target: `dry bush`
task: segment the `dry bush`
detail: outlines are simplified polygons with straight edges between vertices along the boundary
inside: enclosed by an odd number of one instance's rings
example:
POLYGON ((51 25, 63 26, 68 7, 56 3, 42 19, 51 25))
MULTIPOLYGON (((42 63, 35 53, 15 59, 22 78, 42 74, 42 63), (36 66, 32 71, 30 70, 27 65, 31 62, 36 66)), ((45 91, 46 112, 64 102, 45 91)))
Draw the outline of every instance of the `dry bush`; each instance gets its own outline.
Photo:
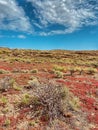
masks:
POLYGON ((25 107, 30 107, 31 109, 31 118, 37 119, 48 122, 51 126, 54 121, 55 120, 60 120, 64 121, 66 117, 67 118, 70 118, 72 115, 72 113, 78 111, 80 106, 79 100, 71 93, 67 87, 61 85, 57 85, 57 83, 55 82, 49 82, 46 84, 43 83, 36 85, 33 84, 31 91, 23 97, 21 99, 20 104, 19 102, 18 107, 22 108, 25 107))
POLYGON ((45 130, 68 130, 66 125, 67 124, 59 120, 54 120, 51 126, 47 126, 45 130))
POLYGON ((78 104, 78 105, 75 105, 74 104, 74 102, 72 103, 71 101, 74 97, 72 93, 70 93, 67 87, 57 85, 54 83, 49 83, 47 84, 41 84, 37 87, 34 87, 33 90, 32 97, 29 104, 31 106, 32 104, 32 108, 34 112, 34 117, 44 117, 45 119, 46 120, 50 122, 50 124, 53 120, 58 119, 62 119, 68 115, 66 114, 70 111, 75 111, 79 109, 79 100, 78 103, 75 99, 75 104, 77 104, 78 104), (74 110, 74 106, 75 106, 75 109, 74 110), (76 108, 76 107, 78 107, 78 108, 76 108))
POLYGON ((37 78, 35 77, 31 77, 31 78, 28 82, 28 84, 31 88, 39 86, 40 84, 37 78))
POLYGON ((8 89, 13 87, 14 80, 13 79, 9 77, 6 77, 0 80, 0 89, 1 91, 5 91, 8 90, 8 89))
POLYGON ((0 91, 7 91, 8 89, 12 89, 12 88, 19 91, 20 90, 21 90, 20 86, 18 86, 14 79, 10 77, 4 77, 4 78, 0 80, 0 91))

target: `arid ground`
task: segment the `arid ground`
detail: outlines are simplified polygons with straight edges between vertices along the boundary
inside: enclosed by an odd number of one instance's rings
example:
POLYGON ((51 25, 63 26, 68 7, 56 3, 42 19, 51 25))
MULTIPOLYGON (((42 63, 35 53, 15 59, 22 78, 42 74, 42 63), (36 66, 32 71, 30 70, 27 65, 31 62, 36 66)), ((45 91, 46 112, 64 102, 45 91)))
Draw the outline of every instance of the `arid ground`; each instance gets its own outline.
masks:
POLYGON ((0 48, 0 130, 98 130, 98 51, 76 51, 54 50, 49 51, 29 50, 23 50, 13 49, 13 50, 6 48, 0 48))

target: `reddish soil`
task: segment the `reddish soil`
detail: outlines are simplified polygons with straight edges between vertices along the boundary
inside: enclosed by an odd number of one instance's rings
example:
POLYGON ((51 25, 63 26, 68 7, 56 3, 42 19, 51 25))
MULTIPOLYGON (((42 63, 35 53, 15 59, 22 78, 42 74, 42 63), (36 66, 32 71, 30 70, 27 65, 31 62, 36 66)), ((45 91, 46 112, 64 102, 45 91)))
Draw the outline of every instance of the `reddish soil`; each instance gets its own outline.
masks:
MULTIPOLYGON (((93 75, 83 74, 84 75, 73 74, 73 76, 69 75, 64 75, 63 78, 55 78, 55 75, 50 71, 53 69, 54 63, 28 63, 16 62, 12 62, 14 63, 0 61, 0 69, 2 69, 10 72, 6 74, 0 74, 0 79, 1 79, 7 76, 12 77, 13 77, 18 84, 22 87, 23 87, 28 84, 28 80, 30 80, 31 76, 37 77, 39 81, 39 82, 43 82, 46 83, 49 81, 56 81, 56 83, 66 85, 64 86, 68 87, 71 92, 80 99, 81 104, 81 108, 80 108, 86 118, 88 124, 87 129, 85 127, 85 130, 94 130, 98 130, 98 71, 97 73, 93 75), (22 70, 34 70, 32 69, 36 69, 39 71, 36 73, 24 73, 20 71, 22 70), (17 71, 17 72, 14 71, 18 70, 17 71)), ((39 123, 38 124, 36 123, 35 122, 34 127, 31 124, 28 128, 26 124, 32 120, 32 121, 37 119, 35 119, 31 118, 30 114, 31 108, 27 107, 22 108, 16 112, 13 108, 14 107, 17 100, 20 100, 21 94, 23 94, 28 91, 28 92, 31 90, 24 90, 20 92, 20 91, 9 89, 8 91, 0 93, 0 99, 3 95, 4 96, 6 97, 8 101, 7 105, 4 103, 0 103, 0 130, 44 130, 44 127, 47 122, 45 118, 43 116, 41 119, 39 123), (8 109, 8 113, 7 111, 6 109, 8 109), (8 119, 8 123, 7 121, 8 119), (10 119, 10 123, 9 121, 10 119)), ((75 126, 71 127, 67 126, 62 122, 60 122, 61 130, 83 130, 82 127, 77 125, 77 127, 75 126)), ((68 64, 60 63, 59 63, 60 66, 64 66, 64 67, 68 66, 68 64)), ((81 120, 83 119, 79 119, 77 120, 81 120)), ((59 64, 58 63, 55 63, 55 64, 59 64)))

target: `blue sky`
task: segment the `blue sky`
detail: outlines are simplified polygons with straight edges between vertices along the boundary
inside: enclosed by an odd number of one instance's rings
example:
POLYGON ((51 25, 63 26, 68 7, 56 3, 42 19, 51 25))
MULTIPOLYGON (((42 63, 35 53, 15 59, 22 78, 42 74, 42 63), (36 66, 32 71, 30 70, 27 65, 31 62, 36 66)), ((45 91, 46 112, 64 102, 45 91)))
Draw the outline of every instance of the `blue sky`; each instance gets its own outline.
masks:
POLYGON ((98 0, 0 0, 0 47, 21 48, 38 49, 45 50, 56 49, 77 50, 97 50, 98 48, 98 0))

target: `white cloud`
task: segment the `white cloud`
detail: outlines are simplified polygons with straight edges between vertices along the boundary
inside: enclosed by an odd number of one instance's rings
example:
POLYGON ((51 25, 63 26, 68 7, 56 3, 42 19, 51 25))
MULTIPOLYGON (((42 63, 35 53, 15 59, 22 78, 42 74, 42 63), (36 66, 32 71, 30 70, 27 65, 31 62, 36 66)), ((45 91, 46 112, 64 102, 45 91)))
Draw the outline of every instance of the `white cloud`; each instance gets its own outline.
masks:
MULTIPOLYGON (((75 31, 80 29, 85 26, 93 26, 98 24, 98 4, 97 0, 25 0, 25 5, 26 3, 27 2, 31 2, 33 6, 31 11, 31 7, 29 13, 31 13, 33 11, 36 16, 32 17, 26 16, 26 12, 23 10, 22 6, 19 6, 17 2, 19 2, 16 0, 0 0, 0 30, 9 30, 23 32, 32 33, 36 35, 42 35, 44 36, 58 34, 62 34, 71 33, 75 31), (34 6, 35 8, 37 10, 34 10, 34 6), (55 27, 53 26, 56 25, 55 27), (31 20, 31 24, 30 22, 31 20), (59 26, 60 24, 60 28, 59 26), (35 31, 34 29, 35 27, 35 31)), ((23 35, 18 36, 21 38, 25 38, 20 36, 25 36, 23 35)))
POLYGON ((21 34, 19 35, 0 35, 0 38, 14 38, 12 39, 16 38, 14 39, 18 38, 21 39, 25 39, 26 37, 27 36, 21 34))
POLYGON ((25 39, 27 37, 24 35, 18 35, 17 37, 21 39, 25 39))
POLYGON ((88 26, 98 24, 98 16, 96 14, 98 11, 98 3, 97 3, 94 4, 94 2, 97 2, 93 0, 93 3, 92 2, 91 0, 27 0, 27 1, 32 3, 32 5, 36 7, 37 13, 38 18, 39 16, 40 21, 40 25, 44 27, 42 28, 47 28, 48 31, 46 32, 41 32, 40 34, 48 35, 55 34, 62 34, 71 33, 83 27, 84 26, 88 26), (51 25, 55 25, 53 24, 58 24, 64 26, 64 30, 48 30, 51 25))
POLYGON ((19 6, 15 0, 0 0, 0 29, 4 30, 8 30, 19 31, 30 32, 31 30, 31 24, 30 26, 29 20, 27 16, 25 16, 25 13, 23 9, 21 9, 23 8, 19 6))

